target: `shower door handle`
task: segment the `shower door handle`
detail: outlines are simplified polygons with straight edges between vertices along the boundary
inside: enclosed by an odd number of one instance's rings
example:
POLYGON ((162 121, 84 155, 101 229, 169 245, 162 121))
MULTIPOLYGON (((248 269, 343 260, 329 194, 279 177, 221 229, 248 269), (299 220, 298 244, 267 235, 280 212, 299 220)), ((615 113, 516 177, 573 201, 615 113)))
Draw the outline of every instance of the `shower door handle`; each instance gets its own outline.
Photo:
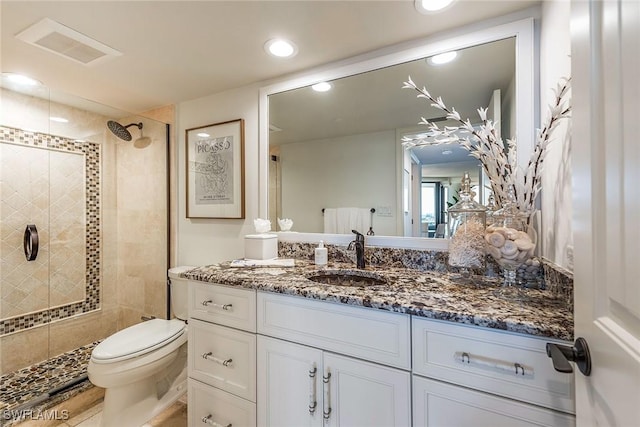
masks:
POLYGON ((38 232, 36 227, 33 223, 26 226, 24 234, 24 238, 23 243, 25 256, 27 261, 32 261, 36 259, 38 253, 39 243, 38 232))

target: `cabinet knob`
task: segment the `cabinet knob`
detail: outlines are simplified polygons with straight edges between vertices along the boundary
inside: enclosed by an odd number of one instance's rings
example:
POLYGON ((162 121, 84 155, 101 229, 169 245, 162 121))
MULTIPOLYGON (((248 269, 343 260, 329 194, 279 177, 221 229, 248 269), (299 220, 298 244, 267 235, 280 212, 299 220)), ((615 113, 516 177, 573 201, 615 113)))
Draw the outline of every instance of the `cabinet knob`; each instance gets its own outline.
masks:
POLYGON ((586 340, 580 336, 576 340, 573 346, 562 345, 553 343, 546 343, 546 349, 547 355, 551 358, 556 371, 564 373, 572 373, 573 369, 569 362, 575 362, 582 375, 589 376, 591 372, 591 359, 589 349, 586 340))

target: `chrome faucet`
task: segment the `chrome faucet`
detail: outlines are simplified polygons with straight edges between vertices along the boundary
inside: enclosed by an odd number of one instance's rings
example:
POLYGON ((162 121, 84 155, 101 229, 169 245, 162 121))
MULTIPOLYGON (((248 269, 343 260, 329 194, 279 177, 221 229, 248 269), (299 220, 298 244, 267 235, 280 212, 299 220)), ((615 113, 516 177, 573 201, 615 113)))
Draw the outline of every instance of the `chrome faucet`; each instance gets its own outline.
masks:
POLYGON ((359 232, 355 230, 352 230, 353 233, 356 234, 356 239, 350 242, 347 249, 351 250, 355 249, 356 253, 356 260, 357 268, 361 269, 365 269, 364 248, 364 239, 365 241, 364 235, 359 232))

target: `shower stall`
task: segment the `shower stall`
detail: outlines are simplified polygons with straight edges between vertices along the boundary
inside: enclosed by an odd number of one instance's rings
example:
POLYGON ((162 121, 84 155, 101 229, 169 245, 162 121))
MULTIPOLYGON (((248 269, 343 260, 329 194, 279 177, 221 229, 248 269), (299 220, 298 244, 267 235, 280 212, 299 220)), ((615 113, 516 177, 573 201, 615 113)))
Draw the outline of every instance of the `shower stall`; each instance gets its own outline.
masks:
POLYGON ((0 389, 0 416, 5 424, 13 413, 49 398, 59 391, 85 382, 88 357, 96 343, 115 332, 140 321, 142 316, 167 318, 166 272, 168 265, 168 232, 169 126, 159 121, 131 114, 89 101, 51 91, 40 85, 26 87, 13 83, 3 74, 0 90, 0 389))

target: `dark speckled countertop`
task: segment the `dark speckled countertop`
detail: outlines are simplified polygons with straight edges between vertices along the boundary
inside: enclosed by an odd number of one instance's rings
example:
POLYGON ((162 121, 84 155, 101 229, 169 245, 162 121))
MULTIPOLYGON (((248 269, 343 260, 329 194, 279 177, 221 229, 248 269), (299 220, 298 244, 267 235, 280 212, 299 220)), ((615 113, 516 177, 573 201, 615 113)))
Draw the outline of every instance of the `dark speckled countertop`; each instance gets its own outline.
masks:
POLYGON ((462 277, 457 274, 389 267, 380 268, 368 267, 364 270, 356 270, 352 264, 330 263, 322 268, 304 260, 295 260, 295 267, 231 267, 229 262, 214 265, 199 267, 181 274, 188 279, 308 298, 409 314, 421 317, 455 322, 537 336, 573 341, 573 314, 562 300, 554 299, 548 291, 528 289, 526 300, 520 301, 509 300, 494 293, 500 287, 500 279, 481 276, 462 277), (331 270, 356 271, 362 274, 385 279, 386 284, 369 284, 361 286, 342 286, 322 284, 311 281, 307 277, 321 273, 327 273, 331 270))

